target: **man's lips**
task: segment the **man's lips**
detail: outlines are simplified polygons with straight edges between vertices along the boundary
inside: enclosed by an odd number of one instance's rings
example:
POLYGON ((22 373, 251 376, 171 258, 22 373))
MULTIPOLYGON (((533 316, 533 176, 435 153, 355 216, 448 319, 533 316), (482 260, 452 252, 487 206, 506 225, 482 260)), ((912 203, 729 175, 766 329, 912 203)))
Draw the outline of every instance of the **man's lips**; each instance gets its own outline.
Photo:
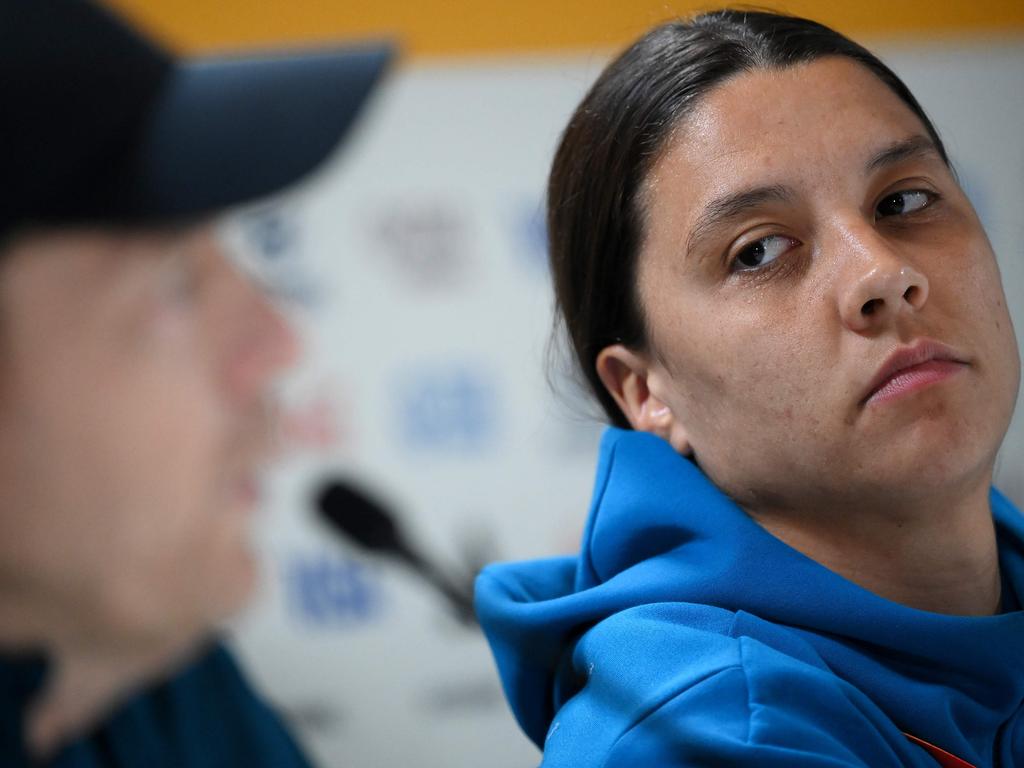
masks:
POLYGON ((885 361, 871 381, 861 402, 862 406, 887 401, 942 381, 964 369, 968 362, 947 346, 931 340, 922 340, 914 344, 896 349, 885 361))

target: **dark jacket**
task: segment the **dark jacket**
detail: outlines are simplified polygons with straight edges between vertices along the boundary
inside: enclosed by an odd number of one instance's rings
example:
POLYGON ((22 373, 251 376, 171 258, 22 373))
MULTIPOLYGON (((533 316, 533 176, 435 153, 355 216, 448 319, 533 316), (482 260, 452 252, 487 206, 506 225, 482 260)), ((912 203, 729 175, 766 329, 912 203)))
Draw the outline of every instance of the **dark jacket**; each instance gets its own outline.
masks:
MULTIPOLYGON (((218 645, 172 679, 131 699, 89 735, 70 744, 48 765, 57 768, 263 768, 309 768, 304 756, 270 709, 255 696, 228 652, 218 645)), ((24 708, 43 680, 45 665, 41 660, 0 658, 0 767, 20 768, 32 765, 25 754, 23 742, 24 708)))

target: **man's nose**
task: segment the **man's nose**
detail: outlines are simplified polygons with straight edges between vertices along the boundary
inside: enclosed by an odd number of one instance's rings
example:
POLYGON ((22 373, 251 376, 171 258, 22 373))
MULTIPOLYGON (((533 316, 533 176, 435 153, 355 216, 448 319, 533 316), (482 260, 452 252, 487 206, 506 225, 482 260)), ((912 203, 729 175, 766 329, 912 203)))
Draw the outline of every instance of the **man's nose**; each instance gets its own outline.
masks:
POLYGON ((839 294, 839 310, 844 324, 855 333, 867 334, 880 330, 893 322, 901 313, 920 311, 928 300, 929 285, 926 277, 874 230, 861 231, 855 237, 845 236, 842 272, 844 281, 839 294))
POLYGON ((263 395, 266 388, 277 376, 293 366, 301 355, 301 346, 298 335, 290 322, 263 291, 260 287, 250 283, 246 287, 247 294, 242 301, 245 310, 240 313, 239 333, 234 343, 228 370, 228 386, 235 396, 246 400, 263 395))

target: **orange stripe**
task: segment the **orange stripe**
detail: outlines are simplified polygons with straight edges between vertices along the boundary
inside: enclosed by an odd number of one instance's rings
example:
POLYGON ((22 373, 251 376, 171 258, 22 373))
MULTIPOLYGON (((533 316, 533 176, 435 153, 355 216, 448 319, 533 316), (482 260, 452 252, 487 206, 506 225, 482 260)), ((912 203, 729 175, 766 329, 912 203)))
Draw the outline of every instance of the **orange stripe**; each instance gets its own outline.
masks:
POLYGON ((975 768, 973 765, 932 744, 905 732, 904 735, 907 739, 928 751, 931 755, 942 768, 975 768))
MULTIPOLYGON (((406 53, 414 56, 618 48, 661 20, 718 5, 688 1, 638 0, 623 2, 584 0, 527 0, 499 4, 486 0, 228 0, 105 0, 129 14, 180 50, 191 51, 380 36, 398 37, 406 53)), ((816 18, 856 37, 983 34, 1024 36, 1024 3, 1019 0, 867 0, 824 4, 819 0, 768 0, 760 4, 816 18)))

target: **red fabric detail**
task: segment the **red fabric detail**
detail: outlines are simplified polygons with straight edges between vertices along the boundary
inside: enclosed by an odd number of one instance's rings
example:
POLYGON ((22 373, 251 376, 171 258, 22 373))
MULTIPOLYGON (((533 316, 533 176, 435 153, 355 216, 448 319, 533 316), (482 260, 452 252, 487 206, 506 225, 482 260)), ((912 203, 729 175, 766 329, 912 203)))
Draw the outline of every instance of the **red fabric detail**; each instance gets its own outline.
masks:
POLYGON ((928 742, 907 733, 903 734, 913 743, 918 745, 931 754, 931 755, 942 768, 975 768, 975 766, 928 742))

